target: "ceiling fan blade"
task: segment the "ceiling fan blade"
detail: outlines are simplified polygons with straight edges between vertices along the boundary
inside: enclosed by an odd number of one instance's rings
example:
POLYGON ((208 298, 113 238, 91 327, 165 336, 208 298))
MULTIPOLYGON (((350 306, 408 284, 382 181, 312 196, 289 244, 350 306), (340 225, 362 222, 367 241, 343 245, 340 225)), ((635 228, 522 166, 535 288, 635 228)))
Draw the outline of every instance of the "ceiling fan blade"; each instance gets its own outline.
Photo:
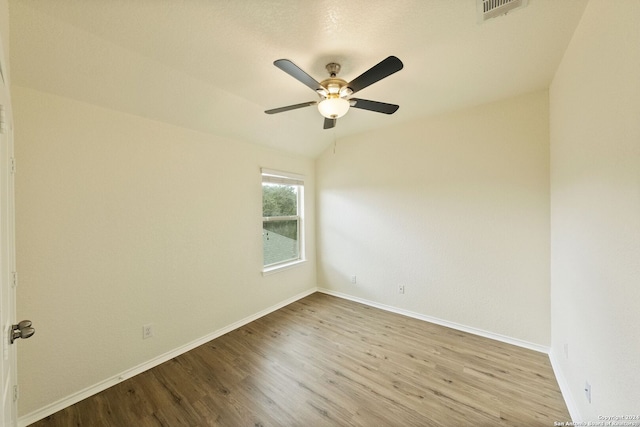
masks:
POLYGON ((274 114, 292 110, 306 107, 317 104, 317 101, 309 101, 311 102, 307 102, 278 108, 267 110, 264 112, 267 114, 274 114))
POLYGON ((336 126, 337 119, 324 118, 324 124, 323 129, 328 129, 332 128, 336 126))
POLYGON ((318 82, 313 78, 288 59, 280 59, 275 61, 274 60, 274 65, 293 77, 315 91, 323 88, 322 87, 319 82, 318 82))
POLYGON ((399 106, 394 104, 390 104, 381 102, 362 99, 352 98, 348 101, 352 101, 352 108, 358 108, 371 111, 388 114, 392 114, 398 110, 399 106))
POLYGON ((403 68, 403 64, 400 59, 394 56, 390 56, 382 61, 351 81, 347 86, 352 89, 353 93, 357 92, 374 83, 387 77, 403 68))

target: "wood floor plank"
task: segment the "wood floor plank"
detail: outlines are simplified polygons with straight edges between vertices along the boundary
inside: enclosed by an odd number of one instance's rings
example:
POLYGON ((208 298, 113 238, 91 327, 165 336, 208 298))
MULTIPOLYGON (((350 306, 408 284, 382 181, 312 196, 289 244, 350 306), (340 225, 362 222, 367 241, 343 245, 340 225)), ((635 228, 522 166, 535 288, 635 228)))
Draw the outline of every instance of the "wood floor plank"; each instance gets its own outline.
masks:
POLYGON ((424 426, 552 426, 554 422, 570 419, 547 355, 319 293, 315 293, 126 381, 35 423, 35 427, 58 426, 424 426))

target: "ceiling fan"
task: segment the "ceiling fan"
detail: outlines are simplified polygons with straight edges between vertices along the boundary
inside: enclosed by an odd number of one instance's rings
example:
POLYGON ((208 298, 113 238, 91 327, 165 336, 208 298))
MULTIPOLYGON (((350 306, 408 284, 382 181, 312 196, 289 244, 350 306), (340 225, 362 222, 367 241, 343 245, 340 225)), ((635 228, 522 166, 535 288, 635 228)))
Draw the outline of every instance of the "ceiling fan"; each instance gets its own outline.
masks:
POLYGON ((306 107, 317 104, 320 114, 325 117, 323 129, 333 128, 336 124, 338 118, 344 116, 351 107, 387 114, 392 114, 400 107, 397 105, 357 98, 350 98, 350 96, 372 84, 387 77, 403 68, 403 64, 396 56, 390 56, 349 82, 336 77, 341 68, 339 63, 327 63, 326 68, 330 76, 328 79, 318 82, 288 59, 281 59, 274 61, 274 65, 315 91, 321 99, 313 101, 267 110, 264 113, 273 114, 306 107))

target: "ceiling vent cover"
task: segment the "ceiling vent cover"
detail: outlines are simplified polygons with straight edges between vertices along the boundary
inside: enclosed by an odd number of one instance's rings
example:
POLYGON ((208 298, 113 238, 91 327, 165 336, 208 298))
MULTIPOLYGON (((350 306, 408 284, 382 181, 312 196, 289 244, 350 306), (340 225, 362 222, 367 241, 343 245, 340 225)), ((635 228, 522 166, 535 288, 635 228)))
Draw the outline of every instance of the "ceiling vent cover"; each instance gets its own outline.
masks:
POLYGON ((477 0, 477 5, 478 21, 482 22, 495 17, 503 15, 513 10, 520 9, 526 7, 528 3, 528 0, 477 0))

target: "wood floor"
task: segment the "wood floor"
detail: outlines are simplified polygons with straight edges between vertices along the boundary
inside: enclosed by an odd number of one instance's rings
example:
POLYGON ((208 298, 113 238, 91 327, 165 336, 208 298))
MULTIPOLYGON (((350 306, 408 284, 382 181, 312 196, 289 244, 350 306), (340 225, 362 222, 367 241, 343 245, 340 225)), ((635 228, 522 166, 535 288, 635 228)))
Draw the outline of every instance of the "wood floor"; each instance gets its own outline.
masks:
POLYGON ((553 426, 554 422, 571 420, 546 355, 319 293, 307 297, 38 422, 34 426, 331 426, 553 426))

